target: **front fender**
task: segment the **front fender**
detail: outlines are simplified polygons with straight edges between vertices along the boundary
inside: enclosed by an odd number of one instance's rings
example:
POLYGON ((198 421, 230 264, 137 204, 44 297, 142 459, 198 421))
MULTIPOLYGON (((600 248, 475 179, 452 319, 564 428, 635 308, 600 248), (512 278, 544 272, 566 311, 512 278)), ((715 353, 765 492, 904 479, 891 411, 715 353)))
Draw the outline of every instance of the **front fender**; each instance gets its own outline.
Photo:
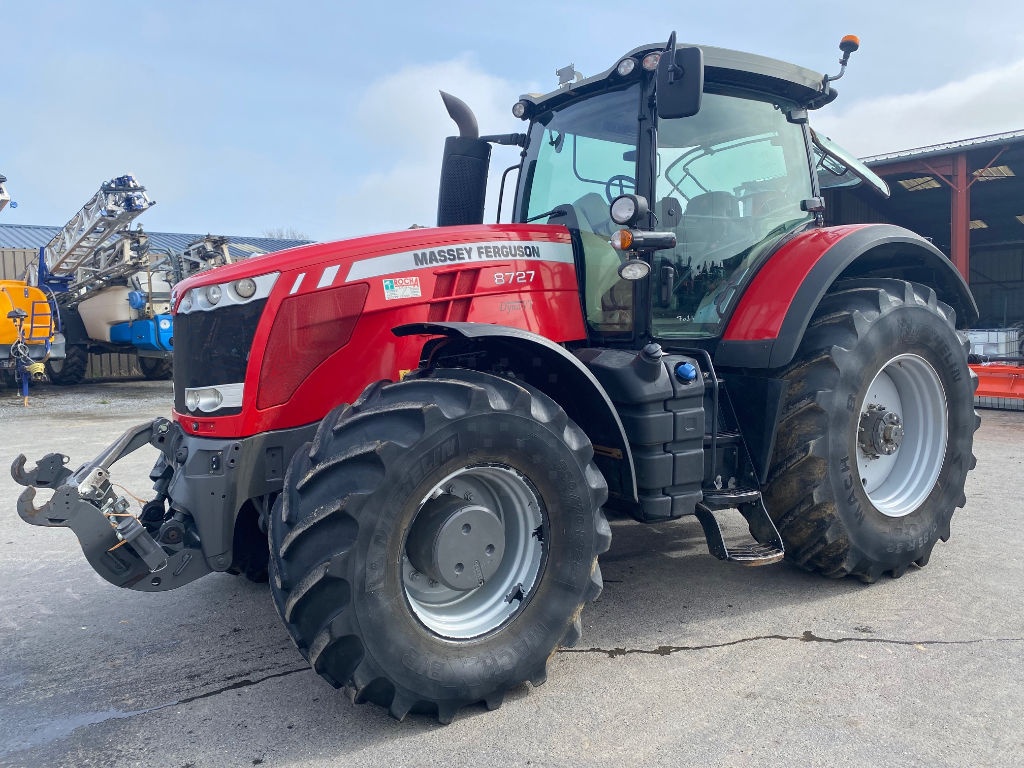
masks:
POLYGON ((402 325, 391 330, 396 336, 429 335, 444 337, 443 348, 434 340, 425 344, 423 357, 426 364, 436 363, 439 357, 449 358, 472 354, 475 368, 497 366, 508 371, 555 400, 590 439, 595 448, 595 461, 604 474, 612 493, 637 501, 637 491, 634 461, 622 422, 606 391, 590 370, 565 348, 540 335, 514 327, 470 322, 429 322, 402 325))

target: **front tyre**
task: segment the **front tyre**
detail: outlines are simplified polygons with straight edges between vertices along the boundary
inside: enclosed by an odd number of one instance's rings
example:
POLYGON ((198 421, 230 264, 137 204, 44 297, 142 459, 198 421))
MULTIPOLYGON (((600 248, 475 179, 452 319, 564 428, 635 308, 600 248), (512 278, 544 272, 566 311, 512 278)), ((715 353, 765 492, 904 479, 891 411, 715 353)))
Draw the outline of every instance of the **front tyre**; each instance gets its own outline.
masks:
POLYGON ((313 441, 293 457, 280 499, 270 518, 271 586, 277 608, 297 646, 319 674, 336 686, 351 684, 359 701, 375 701, 400 720, 410 711, 429 712, 448 723, 459 707, 477 702, 496 709, 508 689, 527 681, 543 683, 548 659, 560 645, 572 645, 579 638, 581 607, 602 591, 596 557, 610 545, 610 529, 600 508, 607 496, 606 483, 593 463, 591 442, 554 401, 524 384, 469 370, 435 370, 396 384, 372 384, 353 406, 341 406, 323 420, 313 441))
POLYGON ((953 509, 965 504, 964 488, 967 474, 974 466, 973 435, 980 421, 972 408, 976 378, 967 366, 967 340, 955 330, 955 313, 927 287, 897 280, 857 280, 839 284, 823 299, 809 325, 793 363, 781 375, 789 385, 765 494, 766 505, 784 540, 788 556, 802 566, 831 577, 853 575, 869 583, 887 572, 898 578, 911 564, 926 565, 937 539, 948 540, 953 509))

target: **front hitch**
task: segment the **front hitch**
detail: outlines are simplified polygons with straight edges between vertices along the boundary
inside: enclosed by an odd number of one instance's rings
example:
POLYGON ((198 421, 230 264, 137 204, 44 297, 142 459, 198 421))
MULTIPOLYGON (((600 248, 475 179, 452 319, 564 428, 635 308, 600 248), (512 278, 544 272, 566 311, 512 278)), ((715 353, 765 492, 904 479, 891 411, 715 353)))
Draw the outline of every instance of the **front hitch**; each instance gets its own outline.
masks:
POLYGON ((26 473, 24 467, 27 459, 21 453, 14 461, 11 468, 12 477, 19 485, 41 488, 55 488, 61 485, 72 473, 66 466, 68 457, 58 453, 50 453, 37 462, 36 468, 26 473))
POLYGON ((170 422, 161 418, 128 430, 96 458, 72 473, 66 467, 69 458, 60 454, 49 454, 39 461, 34 469, 25 471, 25 455, 19 455, 12 464, 11 473, 15 481, 27 487, 17 501, 18 514, 26 523, 49 527, 68 527, 76 534, 87 560, 102 577, 115 585, 142 591, 162 591, 179 586, 210 572, 200 551, 187 547, 163 547, 138 518, 129 512, 129 502, 115 491, 110 479, 109 466, 147 443, 162 450, 169 434, 170 422), (37 488, 55 490, 50 500, 38 507, 34 503, 37 488))

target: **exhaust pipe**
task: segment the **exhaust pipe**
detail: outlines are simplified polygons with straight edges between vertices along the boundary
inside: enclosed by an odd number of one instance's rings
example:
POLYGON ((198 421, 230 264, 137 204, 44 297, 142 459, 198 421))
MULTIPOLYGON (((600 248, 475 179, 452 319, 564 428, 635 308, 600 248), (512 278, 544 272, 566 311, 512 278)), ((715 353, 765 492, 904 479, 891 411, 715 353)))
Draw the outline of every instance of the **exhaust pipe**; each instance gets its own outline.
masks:
POLYGON ((448 113, 458 127, 460 134, 460 138, 479 139, 479 132, 477 120, 469 106, 463 100, 443 91, 439 91, 448 113))

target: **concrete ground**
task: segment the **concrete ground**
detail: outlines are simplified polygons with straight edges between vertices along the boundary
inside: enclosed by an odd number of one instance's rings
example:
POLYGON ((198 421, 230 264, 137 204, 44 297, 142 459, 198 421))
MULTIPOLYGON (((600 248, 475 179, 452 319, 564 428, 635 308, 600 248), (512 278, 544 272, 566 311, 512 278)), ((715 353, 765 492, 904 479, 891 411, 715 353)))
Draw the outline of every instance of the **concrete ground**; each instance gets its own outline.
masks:
MULTIPOLYGON (((643 766, 1013 766, 1024 760, 1024 633, 1021 502, 1024 492, 1024 412, 985 411, 976 440, 978 467, 968 480, 968 506, 954 515, 952 539, 937 546, 929 566, 873 585, 827 581, 785 565, 747 570, 711 559, 694 519, 651 528, 614 520, 614 545, 601 562, 606 584, 602 598, 584 612, 584 636, 578 648, 554 656, 545 686, 513 690, 499 712, 466 709, 446 728, 418 715, 398 724, 377 707, 355 704, 310 672, 279 623, 266 588, 226 574, 213 574, 176 591, 147 595, 114 588, 91 572, 71 531, 26 526, 14 512, 19 489, 5 468, 20 451, 33 460, 55 449, 72 456, 72 466, 92 457, 128 426, 168 412, 171 389, 167 382, 90 384, 72 389, 38 387, 27 410, 9 389, 0 391, 0 763, 5 766, 398 766, 444 765, 643 766)), ((115 466, 114 480, 145 497, 152 452, 144 450, 115 466)))

